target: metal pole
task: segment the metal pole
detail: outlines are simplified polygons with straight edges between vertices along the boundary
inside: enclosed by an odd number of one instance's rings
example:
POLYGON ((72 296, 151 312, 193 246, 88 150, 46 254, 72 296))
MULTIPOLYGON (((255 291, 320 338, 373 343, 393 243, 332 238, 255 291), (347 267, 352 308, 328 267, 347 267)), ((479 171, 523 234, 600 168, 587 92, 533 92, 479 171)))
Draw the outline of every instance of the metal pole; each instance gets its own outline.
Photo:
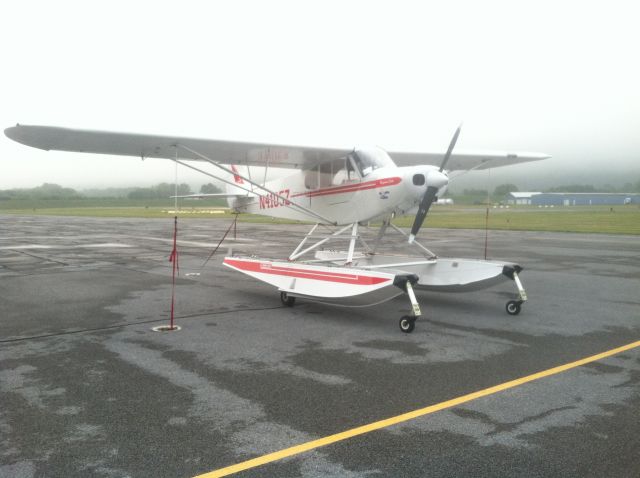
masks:
POLYGON ((490 195, 489 191, 491 179, 491 169, 489 168, 487 169, 488 173, 487 194, 487 205, 485 223, 485 241, 484 256, 484 260, 487 260, 488 238, 488 225, 490 201, 490 195))
POLYGON ((177 214, 174 218, 174 226, 173 249, 169 259, 172 264, 172 295, 171 299, 170 322, 170 330, 174 330, 174 321, 175 299, 175 292, 176 272, 177 270, 179 274, 178 254, 177 245, 177 214))
POLYGON ((488 227, 489 211, 489 207, 486 208, 485 229, 485 239, 484 256, 484 260, 487 260, 488 240, 488 227))
POLYGON ((177 205, 178 201, 178 150, 176 146, 175 151, 175 174, 174 193, 175 197, 174 202, 174 226, 173 249, 169 260, 172 262, 172 293, 171 302, 170 325, 170 330, 174 330, 175 293, 176 272, 178 265, 177 236, 177 229, 178 209, 177 205))
POLYGON ((174 194, 174 210, 177 216, 178 206, 178 153, 178 149, 179 148, 175 147, 175 173, 174 194))

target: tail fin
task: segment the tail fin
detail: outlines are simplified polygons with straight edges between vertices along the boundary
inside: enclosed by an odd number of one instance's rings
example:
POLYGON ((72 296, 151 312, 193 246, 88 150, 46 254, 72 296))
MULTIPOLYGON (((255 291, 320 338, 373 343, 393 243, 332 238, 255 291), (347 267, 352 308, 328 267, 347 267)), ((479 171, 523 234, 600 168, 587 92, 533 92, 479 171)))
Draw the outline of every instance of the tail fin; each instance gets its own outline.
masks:
POLYGON ((247 167, 243 166, 239 167, 235 165, 231 165, 230 167, 234 174, 232 176, 234 183, 242 187, 233 186, 230 184, 226 183, 226 192, 230 194, 239 194, 243 195, 247 194, 246 189, 251 189, 249 184, 245 181, 244 181, 240 175, 247 177, 247 167))
MULTIPOLYGON (((233 172, 232 178, 232 182, 239 186, 235 186, 225 182, 226 189, 226 193, 231 195, 246 196, 249 194, 247 190, 252 190, 251 185, 241 178, 240 174, 245 177, 249 177, 248 166, 241 166, 231 165, 230 168, 233 172)), ((233 197, 229 197, 227 200, 229 207, 233 208, 237 206, 237 200, 233 197)))

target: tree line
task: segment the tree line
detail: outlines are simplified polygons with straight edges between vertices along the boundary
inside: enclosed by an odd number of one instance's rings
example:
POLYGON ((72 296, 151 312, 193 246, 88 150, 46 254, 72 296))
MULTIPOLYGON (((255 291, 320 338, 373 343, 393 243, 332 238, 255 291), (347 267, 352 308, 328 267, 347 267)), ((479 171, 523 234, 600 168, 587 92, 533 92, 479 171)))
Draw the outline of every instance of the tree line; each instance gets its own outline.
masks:
MULTIPOLYGON (((51 200, 92 198, 111 199, 118 198, 139 199, 164 199, 169 198, 175 194, 175 184, 163 183, 148 187, 91 189, 92 190, 80 191, 51 183, 45 183, 40 186, 29 188, 0 190, 0 200, 20 199, 37 200, 51 200)), ((608 186, 599 188, 588 184, 571 184, 552 187, 544 189, 540 192, 596 193, 603 192, 640 193, 640 179, 634 183, 629 182, 619 188, 608 186)), ((491 201, 502 201, 506 195, 512 192, 518 192, 519 188, 514 184, 508 183, 496 186, 491 195, 487 189, 464 189, 462 194, 450 192, 450 195, 463 201, 484 202, 489 195, 491 201)), ((201 185, 199 193, 206 194, 213 194, 223 192, 220 188, 212 183, 201 185)), ((190 186, 186 183, 178 184, 178 196, 193 194, 190 186)))
MULTIPOLYGON (((22 199, 31 200, 52 200, 83 199, 88 197, 108 199, 117 198, 140 199, 165 199, 175 195, 175 184, 163 183, 148 187, 91 189, 85 194, 72 188, 68 188, 52 183, 46 183, 33 188, 21 188, 0 190, 0 200, 22 199)), ((201 185, 200 193, 206 194, 222 192, 220 188, 212 183, 201 185)), ((193 194, 191 188, 187 183, 178 184, 178 195, 186 195, 193 194)))
POLYGON ((43 200, 66 199, 78 199, 82 198, 82 195, 72 188, 66 188, 56 184, 49 183, 45 183, 40 186, 27 189, 16 189, 0 190, 0 199, 4 200, 15 199, 30 199, 43 200))

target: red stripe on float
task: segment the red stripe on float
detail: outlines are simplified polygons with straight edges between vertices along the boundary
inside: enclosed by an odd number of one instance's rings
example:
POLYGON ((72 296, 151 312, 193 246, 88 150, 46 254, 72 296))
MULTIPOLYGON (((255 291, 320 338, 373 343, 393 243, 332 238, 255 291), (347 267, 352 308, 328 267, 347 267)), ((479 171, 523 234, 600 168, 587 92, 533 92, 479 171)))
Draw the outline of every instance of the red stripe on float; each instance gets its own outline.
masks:
POLYGON ((293 277, 332 282, 362 285, 373 285, 389 281, 392 279, 387 278, 363 275, 350 274, 322 271, 301 269, 288 267, 274 266, 270 263, 238 260, 234 259, 225 259, 223 263, 243 271, 255 272, 276 275, 281 275, 293 277))

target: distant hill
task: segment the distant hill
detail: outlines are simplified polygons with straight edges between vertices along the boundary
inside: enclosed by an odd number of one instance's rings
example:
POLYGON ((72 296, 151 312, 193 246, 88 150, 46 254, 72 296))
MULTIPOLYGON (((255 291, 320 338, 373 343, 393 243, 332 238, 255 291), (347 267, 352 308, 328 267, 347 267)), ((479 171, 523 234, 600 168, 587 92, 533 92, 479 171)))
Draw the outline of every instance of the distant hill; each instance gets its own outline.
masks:
POLYGON ((48 183, 44 183, 43 185, 28 189, 16 189, 0 190, 0 199, 6 200, 13 199, 49 200, 68 199, 77 199, 83 197, 77 191, 71 188, 66 188, 56 184, 48 183))

